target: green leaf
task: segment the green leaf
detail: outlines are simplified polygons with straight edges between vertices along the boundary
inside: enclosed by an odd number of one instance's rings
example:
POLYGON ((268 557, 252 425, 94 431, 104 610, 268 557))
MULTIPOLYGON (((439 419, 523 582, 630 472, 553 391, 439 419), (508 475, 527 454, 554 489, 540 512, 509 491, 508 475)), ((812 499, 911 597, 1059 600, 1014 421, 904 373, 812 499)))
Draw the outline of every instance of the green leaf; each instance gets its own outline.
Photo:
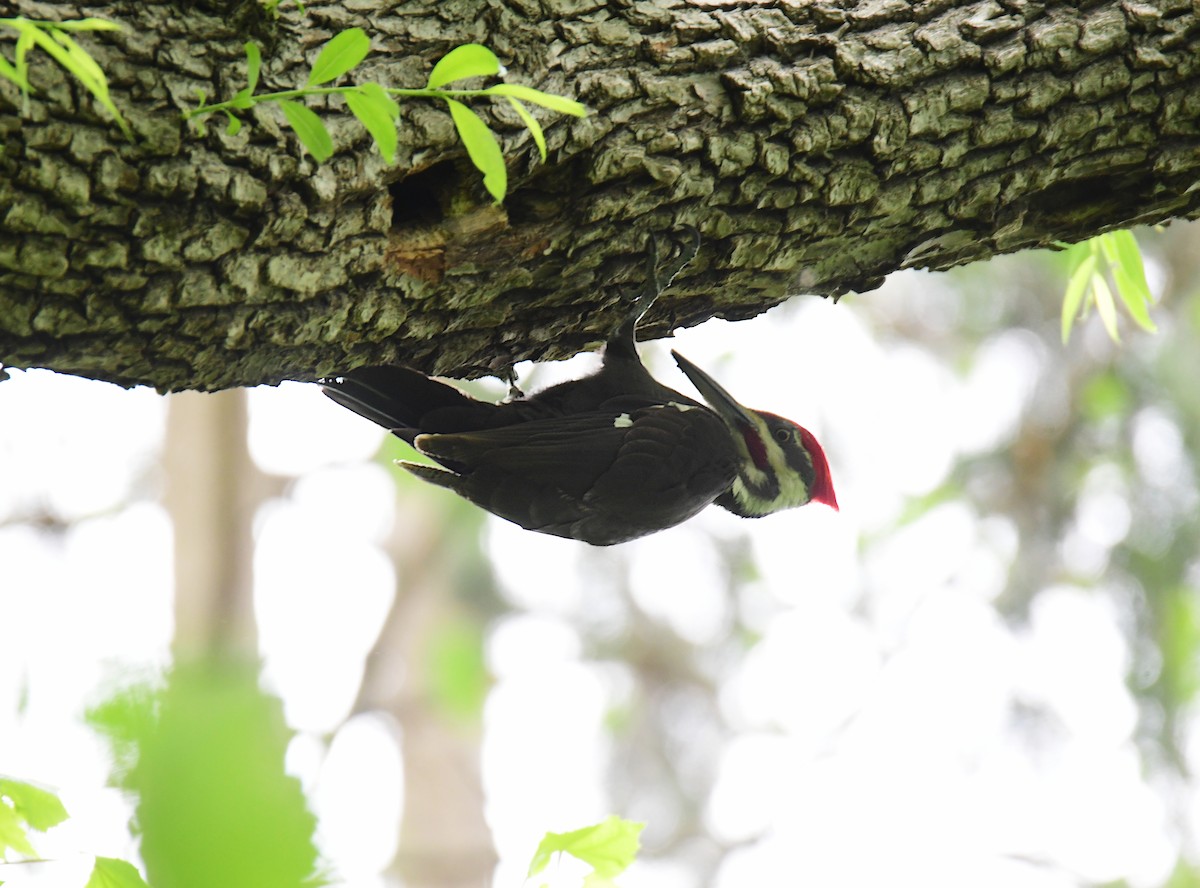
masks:
POLYGON ((7 798, 11 803, 13 811, 35 830, 44 831, 66 820, 68 816, 66 809, 56 794, 28 783, 9 779, 0 779, 0 798, 7 798))
POLYGON ((566 833, 547 833, 539 845, 531 862, 526 878, 531 878, 544 870, 555 853, 567 853, 592 866, 594 871, 589 879, 611 880, 625 870, 635 859, 640 847, 639 835, 646 824, 628 821, 611 815, 601 823, 566 833))
POLYGON ((244 50, 246 54, 247 64, 247 76, 248 84, 246 88, 246 92, 252 95, 257 87, 261 66, 261 55, 258 45, 251 41, 244 43, 244 50))
POLYGON ((84 888, 149 888, 139 871, 129 862, 115 858, 103 857, 97 857, 90 877, 84 888))
POLYGON ((12 23, 12 27, 17 28, 21 34, 18 43, 17 67, 22 68, 25 64, 24 53, 31 47, 35 45, 41 48, 67 70, 74 73, 72 62, 69 52, 51 37, 40 27, 34 23, 17 19, 12 23))
POLYGON ((311 109, 300 103, 288 100, 279 100, 279 105, 292 128, 307 151, 319 162, 326 160, 333 155, 333 146, 330 134, 318 116, 311 109))
POLYGON ((1156 332, 1157 328, 1149 314, 1149 307, 1152 302, 1148 289, 1141 286, 1135 279, 1131 279, 1122 267, 1117 266, 1112 269, 1118 292, 1130 315, 1137 324, 1148 332, 1156 332))
POLYGON ((483 120, 464 104, 456 100, 446 99, 455 126, 472 162, 483 174, 485 187, 498 204, 503 200, 507 189, 507 173, 501 149, 497 139, 483 120))
POLYGON ((1121 230, 1108 233, 1103 236, 1114 252, 1118 263, 1129 270, 1131 274, 1142 279, 1145 283, 1144 267, 1140 248, 1136 238, 1130 230, 1121 230))
POLYGON ((164 886, 204 886, 210 888, 268 888, 272 886, 314 886, 328 883, 316 876, 317 852, 312 842, 316 819, 307 808, 299 780, 285 771, 285 754, 293 733, 283 718, 282 703, 259 689, 258 670, 253 664, 236 664, 228 658, 207 663, 194 662, 173 667, 165 682, 129 686, 101 704, 93 721, 111 740, 116 767, 113 781, 135 795, 141 858, 149 862, 151 882, 164 886))
POLYGON ((547 149, 543 130, 540 124, 524 106, 516 98, 509 97, 508 100, 529 130, 538 148, 542 162, 547 159, 547 149))
POLYGON ((1073 323, 1079 314, 1083 303, 1084 297, 1096 268, 1097 259, 1094 253, 1088 252, 1084 259, 1075 268, 1070 277, 1064 297, 1062 311, 1062 338, 1064 345, 1068 342, 1073 323))
POLYGON ((494 75, 500 72, 501 67, 499 61, 491 50, 479 44, 464 44, 453 49, 437 62, 431 72, 426 87, 437 88, 454 81, 467 78, 494 75))
MULTIPOLYGON (((27 60, 26 55, 28 51, 34 44, 34 39, 33 34, 35 29, 22 28, 18 28, 19 35, 15 49, 14 62, 16 68, 23 78, 27 77, 27 60)), ((18 27, 15 23, 11 27, 18 27)))
POLYGON ((98 95, 108 96, 107 80, 103 71, 91 56, 72 38, 66 33, 57 29, 52 32, 54 40, 67 50, 67 61, 63 63, 84 85, 98 95))
POLYGON ((227 111, 225 111, 228 121, 225 132, 229 136, 235 136, 240 131, 242 124, 241 120, 233 114, 227 111))
POLYGON ((22 113, 29 115, 29 97, 31 89, 27 73, 27 52, 34 44, 33 32, 28 30, 22 30, 16 44, 14 58, 16 72, 20 80, 24 85, 22 92, 23 104, 22 113))
POLYGON ((21 33, 17 43, 16 56, 16 68, 22 77, 26 76, 26 53, 29 47, 36 45, 41 48, 70 73, 108 110, 127 138, 132 139, 132 131, 109 96, 107 79, 95 60, 67 34, 55 28, 52 37, 36 23, 16 19, 9 23, 21 33))
POLYGON ((384 99, 380 100, 378 94, 360 89, 359 91, 345 93, 344 97, 350 110, 369 132, 385 162, 390 163, 394 162, 398 139, 395 119, 390 106, 397 104, 384 94, 384 99))
POLYGON ((488 95, 497 95, 520 99, 524 101, 544 107, 557 112, 578 117, 585 117, 588 109, 581 103, 565 97, 547 93, 530 87, 516 84, 497 84, 482 91, 488 95))
POLYGON ((229 101, 229 105, 235 108, 242 109, 248 109, 253 106, 252 91, 249 86, 238 91, 229 101))
POLYGON ((400 111, 400 106, 382 86, 373 82, 365 82, 358 87, 359 91, 376 101, 382 108, 386 108, 389 117, 394 121, 398 119, 400 111))
POLYGON ((1092 288, 1096 307, 1105 328, 1113 342, 1120 342, 1115 301, 1113 294, 1103 274, 1095 274, 1092 279, 1092 288))
POLYGON ((0 56, 0 75, 14 83, 23 91, 29 90, 29 84, 20 71, 5 59, 0 56))
POLYGON ((1135 237, 1130 231, 1124 230, 1101 235, 1105 256, 1109 261, 1119 295, 1134 321, 1149 332, 1155 332, 1157 328, 1149 316, 1149 307, 1154 301, 1146 279, 1141 253, 1135 237))
POLYGON ((317 57, 307 81, 308 85, 317 85, 334 80, 356 67, 366 56, 370 49, 370 40, 363 29, 355 27, 341 32, 328 40, 317 57))
POLYGON ((30 843, 27 834, 25 823, 9 805, 0 800, 0 858, 10 849, 26 857, 34 858, 38 855, 30 843))
POLYGON ((86 18, 83 19, 59 22, 55 22, 55 27, 62 30, 81 31, 102 31, 123 30, 124 26, 118 22, 97 18, 86 18))

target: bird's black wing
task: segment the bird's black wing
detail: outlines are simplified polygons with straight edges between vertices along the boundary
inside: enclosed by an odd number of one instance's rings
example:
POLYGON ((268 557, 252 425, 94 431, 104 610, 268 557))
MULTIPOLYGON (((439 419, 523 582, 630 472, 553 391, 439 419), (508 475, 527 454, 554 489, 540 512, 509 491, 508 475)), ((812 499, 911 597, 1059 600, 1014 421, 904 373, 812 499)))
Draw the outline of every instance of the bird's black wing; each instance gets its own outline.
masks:
POLYGON ((422 435, 415 441, 419 449, 456 471, 452 473, 431 467, 406 466, 419 476, 453 490, 491 512, 531 530, 582 540, 597 545, 614 544, 672 526, 691 517, 729 488, 735 475, 736 451, 722 420, 704 407, 654 405, 622 413, 607 411, 525 422, 512 426, 453 434, 422 435))

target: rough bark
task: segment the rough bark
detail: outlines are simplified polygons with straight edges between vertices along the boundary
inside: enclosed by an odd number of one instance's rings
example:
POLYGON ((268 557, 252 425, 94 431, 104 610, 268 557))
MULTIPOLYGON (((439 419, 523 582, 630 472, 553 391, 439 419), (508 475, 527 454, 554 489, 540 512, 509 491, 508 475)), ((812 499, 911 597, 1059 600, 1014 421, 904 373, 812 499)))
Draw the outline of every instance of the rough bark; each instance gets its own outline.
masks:
POLYGON ((651 317, 653 334, 710 317, 747 318, 798 292, 832 295, 873 288, 891 270, 911 266, 940 269, 999 253, 1200 213, 1200 6, 1193 0, 1108 0, 1074 4, 1021 0, 783 0, 769 5, 738 0, 366 0, 309 4, 272 22, 254 3, 158 4, 125 0, 82 8, 22 1, 18 10, 32 17, 106 16, 128 26, 122 34, 86 36, 138 138, 129 145, 60 69, 40 57, 30 73, 39 91, 24 118, 12 84, 0 83, 0 361, 170 389, 208 389, 322 375, 365 363, 400 361, 445 374, 496 372, 518 359, 563 357, 600 340, 620 322, 625 286, 639 277, 646 233, 682 223, 701 229, 702 253, 651 317), (441 107, 414 101, 403 104, 398 162, 387 167, 337 100, 315 105, 334 129, 337 155, 321 166, 302 155, 275 108, 265 108, 235 137, 215 126, 202 138, 179 119, 199 88, 224 99, 244 84, 241 43, 252 38, 264 45, 263 89, 298 86, 323 39, 356 24, 374 36, 364 74, 392 86, 421 86, 433 61, 460 42, 485 42, 507 63, 509 80, 579 97, 593 110, 585 121, 546 118, 550 157, 544 165, 512 113, 497 104, 488 114, 503 135, 512 183, 503 209, 490 205, 441 107))

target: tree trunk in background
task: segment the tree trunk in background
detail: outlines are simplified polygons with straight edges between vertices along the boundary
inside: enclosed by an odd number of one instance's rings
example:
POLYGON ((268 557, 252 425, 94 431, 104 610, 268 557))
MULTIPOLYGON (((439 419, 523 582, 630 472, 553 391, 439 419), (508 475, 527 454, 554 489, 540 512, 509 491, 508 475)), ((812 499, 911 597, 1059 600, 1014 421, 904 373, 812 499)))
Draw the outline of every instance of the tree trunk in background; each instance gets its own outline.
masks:
POLYGON ((164 466, 166 481, 165 503, 173 524, 175 553, 175 627, 174 654, 183 661, 215 655, 253 663, 258 657, 252 582, 253 543, 252 524, 255 511, 265 492, 264 477, 252 462, 246 443, 247 423, 246 395, 242 389, 214 394, 180 393, 169 398, 164 466))
POLYGON ((397 852, 389 872, 407 888, 482 888, 489 885, 498 859, 484 815, 484 794, 481 777, 481 697, 473 706, 458 708, 438 689, 451 671, 439 653, 448 638, 473 636, 477 649, 483 635, 481 611, 463 606, 463 598, 490 598, 490 585, 477 548, 480 518, 453 502, 441 508, 418 492, 398 500, 396 524, 388 547, 396 566, 397 592, 393 606, 367 663, 355 712, 386 712, 398 727, 404 772, 404 806, 397 852), (463 589, 470 576, 479 577, 482 588, 463 589))
MULTIPOLYGON (((405 774, 405 807, 397 855, 391 871, 409 888, 477 888, 489 884, 497 859, 483 812, 480 760, 480 710, 451 711, 439 697, 436 646, 458 627, 468 626, 481 639, 480 617, 460 604, 464 574, 481 577, 481 585, 489 584, 475 543, 481 518, 470 505, 451 501, 444 509, 422 503, 418 487, 415 503, 401 498, 397 526, 389 547, 397 566, 399 584, 395 604, 368 661, 356 712, 385 711, 398 726, 405 774)), ((256 468, 247 449, 247 409, 244 389, 213 394, 181 393, 170 397, 164 464, 167 480, 165 501, 175 529, 175 658, 180 663, 214 660, 256 663, 258 655, 253 599, 253 520, 257 507, 271 491, 270 479, 256 468)))
POLYGON ((711 317, 747 318, 799 291, 832 295, 874 287, 893 269, 912 266, 940 269, 1018 249, 1085 237, 1110 227, 1196 216, 1200 199, 1200 13, 1191 0, 1100 0, 1094 3, 800 0, 747 4, 740 0, 444 0, 434 3, 283 4, 277 21, 251 0, 192 5, 121 0, 82 7, 20 0, 15 9, 32 17, 99 16, 122 22, 126 30, 79 36, 110 78, 114 100, 138 136, 130 145, 78 85, 41 53, 31 54, 35 95, 25 118, 12 83, 0 87, 0 361, 170 389, 209 389, 329 374, 361 364, 402 361, 425 371, 464 374, 497 372, 519 359, 564 357, 605 338, 622 320, 624 287, 642 276, 646 234, 682 223, 696 226, 705 238, 700 253, 650 319, 653 334, 711 317), (593 112, 583 121, 542 113, 550 155, 544 164, 509 106, 479 107, 503 139, 511 186, 503 208, 490 204, 443 108, 430 101, 403 102, 396 164, 386 165, 339 99, 312 102, 334 133, 336 155, 322 165, 301 154, 277 107, 258 106, 232 137, 216 119, 203 137, 180 119, 199 90, 223 100, 245 85, 243 42, 251 38, 265 47, 261 91, 297 87, 325 38, 352 25, 366 29, 376 51, 350 79, 419 87, 436 59, 463 42, 485 42, 505 61, 508 80, 583 99, 593 112))

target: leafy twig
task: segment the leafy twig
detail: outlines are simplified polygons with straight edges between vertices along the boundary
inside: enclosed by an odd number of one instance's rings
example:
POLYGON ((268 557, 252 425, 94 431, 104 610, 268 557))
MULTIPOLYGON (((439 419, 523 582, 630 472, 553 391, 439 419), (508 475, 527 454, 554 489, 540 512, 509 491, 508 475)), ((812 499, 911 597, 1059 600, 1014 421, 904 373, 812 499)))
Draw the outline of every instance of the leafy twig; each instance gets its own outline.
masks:
POLYGON ((35 47, 41 48, 79 81, 113 117, 127 138, 133 140, 132 131, 110 97, 107 78, 97 62, 71 37, 69 32, 120 30, 122 26, 118 23, 100 18, 90 18, 60 22, 34 20, 18 17, 0 19, 0 26, 15 30, 18 34, 13 63, 0 56, 0 76, 16 84, 22 90, 24 115, 29 113, 29 98, 32 88, 28 78, 28 51, 35 47))
POLYGON ((599 823, 566 833, 546 833, 535 853, 527 873, 527 880, 534 878, 545 870, 555 855, 568 854, 591 866, 592 871, 585 880, 586 888, 616 888, 612 880, 623 872, 635 859, 640 848, 639 835, 646 824, 624 820, 614 815, 599 823))
POLYGON ((1149 315, 1149 309, 1154 300, 1147 283, 1141 254, 1136 240, 1131 232, 1125 230, 1105 233, 1070 247, 1067 253, 1069 263, 1069 281, 1063 300, 1061 325, 1063 343, 1067 343, 1076 318, 1086 316, 1091 307, 1095 307, 1108 334, 1114 342, 1120 342, 1114 288, 1131 317, 1143 329, 1153 333, 1157 329, 1149 315))
POLYGON ((517 84, 500 83, 481 89, 447 89, 447 84, 466 79, 503 75, 503 69, 495 55, 481 44, 467 44, 454 48, 435 64, 424 88, 391 88, 372 82, 346 86, 326 86, 356 68, 369 52, 369 38, 361 28, 351 28, 332 37, 321 49, 303 88, 255 94, 262 63, 257 44, 246 42, 247 86, 226 101, 208 105, 203 94, 197 107, 184 113, 185 119, 195 120, 203 132, 203 117, 217 113, 226 114, 228 134, 237 134, 242 124, 240 113, 264 101, 277 103, 306 150, 319 162, 328 159, 333 153, 332 138, 319 116, 297 99, 319 95, 342 95, 351 113, 364 125, 385 161, 393 163, 398 144, 396 128, 400 111, 396 98, 424 98, 444 101, 471 161, 484 176, 484 185, 498 203, 507 192, 507 174, 499 142, 487 123, 462 100, 478 98, 506 98, 530 132, 543 160, 547 157, 544 132, 525 104, 537 105, 564 114, 581 117, 587 112, 580 102, 517 84))

